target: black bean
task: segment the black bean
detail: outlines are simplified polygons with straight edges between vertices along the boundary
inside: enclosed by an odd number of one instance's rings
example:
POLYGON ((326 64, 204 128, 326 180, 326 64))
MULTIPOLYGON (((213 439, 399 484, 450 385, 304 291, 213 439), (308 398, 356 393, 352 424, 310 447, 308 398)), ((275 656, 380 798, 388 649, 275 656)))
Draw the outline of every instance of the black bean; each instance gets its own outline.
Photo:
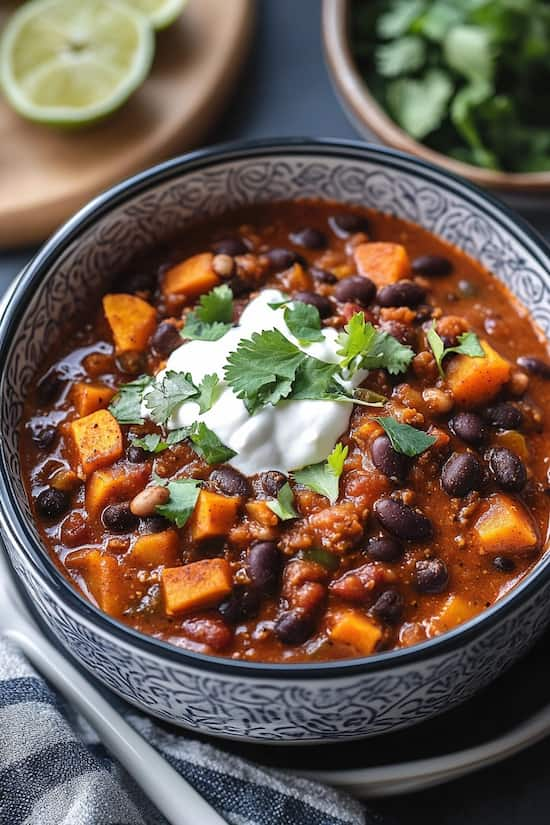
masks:
POLYGON ((433 534, 433 527, 431 521, 421 512, 397 500, 387 497, 383 497, 374 503, 374 511, 378 519, 384 528, 394 535, 404 540, 418 541, 430 539, 433 534))
POLYGON ((375 617, 388 624, 396 624, 401 618, 404 605, 403 599, 398 590, 390 589, 383 592, 377 599, 371 609, 375 617))
POLYGON ((488 408, 485 412, 484 416, 488 423, 497 428, 507 430, 518 429, 522 426, 523 420, 523 416, 519 408, 508 402, 502 402, 488 408))
POLYGON ((509 573, 514 571, 516 565, 514 561, 510 558, 506 556, 496 556, 493 560, 493 566, 500 572, 509 573))
POLYGON ((132 532, 138 525, 140 519, 133 515, 127 502, 120 504, 113 504, 108 506, 103 510, 102 517, 102 521, 105 527, 113 532, 121 533, 132 532))
POLYGON ((236 624, 254 616, 258 613, 261 602, 261 597, 259 592, 255 588, 242 585, 236 585, 228 599, 218 606, 218 610, 224 619, 231 624, 236 624))
POLYGON ((38 403, 41 405, 51 404, 60 395, 63 383, 59 374, 55 369, 51 369, 46 374, 38 383, 36 391, 38 403))
POLYGON ((478 458, 472 452, 456 453, 452 454, 443 467, 441 477, 442 486, 449 496, 456 497, 464 497, 470 492, 481 488, 483 480, 483 468, 478 458))
POLYGON ((282 558, 275 542, 265 541, 255 543, 249 548, 247 559, 249 576, 255 587, 264 592, 272 592, 276 586, 280 575, 282 563, 282 558))
POLYGON ((425 289, 415 282, 408 280, 401 280, 383 287, 378 290, 377 297, 378 304, 383 307, 408 307, 412 308, 416 307, 425 299, 426 293, 425 289))
POLYGON ((299 246, 310 249, 321 249, 326 247, 326 238, 323 232, 313 227, 306 227, 290 234, 290 238, 293 243, 299 246))
POLYGON ((330 217, 329 220, 329 225, 336 235, 343 238, 353 234, 361 232, 368 233, 369 229, 369 220, 364 216, 349 212, 343 212, 330 217))
POLYGON ((311 637, 315 631, 317 622, 314 615, 299 608, 294 608, 281 613, 274 626, 274 633, 283 644, 296 645, 301 644, 311 637))
POLYGON ((53 488, 47 488, 39 494, 36 500, 37 509, 40 515, 45 518, 52 519, 58 518, 66 512, 70 505, 70 497, 67 492, 53 488))
POLYGON ((548 380, 550 377, 550 363, 547 362, 535 356, 520 356, 517 360, 517 364, 532 374, 548 380))
POLYGON ((387 476, 399 480, 403 480, 406 476, 409 470, 410 464, 408 457, 394 450, 387 435, 379 435, 373 442, 371 446, 371 456, 375 467, 387 476))
POLYGON ((483 443, 487 437, 487 429, 481 417, 475 413, 471 412, 461 412, 454 416, 449 422, 449 427, 453 433, 464 441, 469 444, 477 445, 483 443))
POLYGON ((248 479, 236 469, 229 465, 223 465, 212 472, 209 478, 210 483, 220 492, 226 495, 246 497, 250 496, 250 485, 248 479))
POLYGON ((402 546, 395 538, 383 536, 381 537, 374 537, 370 538, 367 544, 366 551, 369 559, 386 563, 392 563, 398 561, 403 557, 404 551, 402 546))
POLYGON ((286 270, 296 263, 300 257, 297 253, 289 249, 283 248, 274 248, 266 251, 266 256, 272 268, 275 272, 286 270))
POLYGON ((438 558, 426 560, 416 561, 415 570, 416 586, 419 591, 423 593, 434 594, 442 593, 447 587, 449 579, 448 569, 444 561, 438 558))
POLYGON ((317 282, 331 285, 337 283, 338 279, 333 273, 327 270, 314 266, 309 267, 309 272, 312 278, 317 282))
POLYGON ((451 273, 453 268, 450 260, 445 257, 437 255, 424 255, 416 258, 412 261, 412 268, 415 273, 430 277, 446 276, 451 273))
POLYGON ((313 292, 301 291, 293 294, 293 299, 313 306, 319 311, 321 318, 325 318, 331 316, 333 313, 333 305, 329 298, 326 297, 313 292))
POLYGON ((131 463, 144 463, 148 458, 148 453, 142 448, 138 446, 132 444, 128 446, 126 453, 127 460, 131 463))
POLYGON ((341 302, 353 302, 366 307, 374 298, 376 291, 375 285, 369 278, 358 275, 345 278, 339 281, 334 290, 334 295, 337 300, 341 302))
POLYGON ((227 238, 221 239, 213 244, 211 248, 215 254, 225 254, 232 257, 242 255, 248 253, 249 249, 248 246, 242 238, 236 237, 229 237, 227 238))
POLYGON ((56 427, 52 425, 46 425, 36 422, 29 425, 32 441, 39 449, 44 450, 51 448, 55 440, 57 433, 56 427))
POLYGON ((156 354, 162 357, 167 357, 177 348, 183 343, 183 339, 178 329, 172 324, 168 322, 161 322, 158 326, 152 336, 150 341, 152 348, 156 354))
POLYGON ((143 533, 150 534, 162 532, 166 530, 171 526, 169 521, 161 515, 152 515, 154 516, 142 517, 140 521, 140 531, 143 533))
POLYGON ((287 481, 287 477, 279 471, 271 470, 262 473, 259 477, 262 492, 270 498, 276 498, 280 490, 287 481))
POLYGON ((413 327, 396 320, 383 320, 380 325, 381 330, 386 332, 403 344, 411 347, 416 348, 418 341, 417 330, 413 327))
POLYGON ((234 276, 229 280, 228 284, 235 298, 241 297, 246 294, 251 290, 252 286, 240 277, 238 276, 234 276))
POLYGON ((524 487, 527 480, 527 474, 524 463, 518 456, 508 449, 504 447, 498 447, 489 450, 489 468, 495 480, 500 487, 508 491, 519 491, 524 487))

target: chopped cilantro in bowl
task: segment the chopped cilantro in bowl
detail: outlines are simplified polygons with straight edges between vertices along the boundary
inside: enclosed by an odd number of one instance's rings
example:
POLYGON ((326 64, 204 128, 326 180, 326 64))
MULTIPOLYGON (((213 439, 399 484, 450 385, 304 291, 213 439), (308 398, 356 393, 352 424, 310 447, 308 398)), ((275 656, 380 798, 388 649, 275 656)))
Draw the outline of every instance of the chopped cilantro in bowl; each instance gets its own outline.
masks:
POLYGON ((541 0, 365 0, 351 0, 351 46, 358 67, 375 98, 404 131, 430 148, 460 161, 489 169, 523 173, 550 171, 550 112, 544 102, 550 82, 550 5, 541 0))

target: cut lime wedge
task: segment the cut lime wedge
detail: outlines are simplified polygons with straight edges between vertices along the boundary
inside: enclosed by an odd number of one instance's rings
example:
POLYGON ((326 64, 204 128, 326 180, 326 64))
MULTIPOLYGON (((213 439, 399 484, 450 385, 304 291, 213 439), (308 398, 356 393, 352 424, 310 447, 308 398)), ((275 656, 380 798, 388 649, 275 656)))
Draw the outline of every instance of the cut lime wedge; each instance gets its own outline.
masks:
POLYGON ((142 83, 150 70, 154 54, 154 34, 148 19, 142 12, 126 3, 115 0, 31 0, 17 10, 9 19, 0 40, 0 83, 9 102, 23 116, 34 121, 60 126, 83 125, 100 119, 118 109, 142 83))
POLYGON ((174 22, 181 13, 188 0, 124 0, 147 16, 151 24, 158 30, 166 28, 174 22))

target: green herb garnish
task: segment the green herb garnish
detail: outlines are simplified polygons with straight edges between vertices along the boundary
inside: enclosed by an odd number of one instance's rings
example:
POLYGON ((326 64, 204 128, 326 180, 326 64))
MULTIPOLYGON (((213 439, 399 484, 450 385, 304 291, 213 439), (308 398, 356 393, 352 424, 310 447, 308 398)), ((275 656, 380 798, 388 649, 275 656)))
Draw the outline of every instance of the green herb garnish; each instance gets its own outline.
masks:
POLYGON ((409 425, 400 423, 394 417, 378 417, 374 419, 383 427, 395 451, 410 457, 419 455, 431 447, 437 441, 436 437, 429 435, 423 431, 409 425))
POLYGON ((398 374, 406 371, 414 355, 413 349, 402 344, 387 332, 377 330, 371 323, 367 323, 363 311, 353 315, 338 338, 339 347, 338 354, 342 357, 341 366, 354 372, 360 369, 385 369, 391 374, 398 374))
POLYGON ((283 521, 299 517, 299 515, 295 509, 294 504, 294 496, 290 485, 287 481, 280 489, 276 500, 272 500, 266 501, 267 506, 283 521))
POLYGON ((220 391, 219 380, 218 376, 215 374, 209 374, 204 376, 203 380, 198 387, 198 393, 197 397, 192 399, 199 405, 200 413, 204 413, 211 409, 211 408, 219 396, 220 391))
POLYGON ((299 301, 295 301, 291 307, 286 307, 284 313, 285 322, 288 328, 301 345, 307 345, 313 342, 323 341, 324 337, 321 330, 321 320, 319 312, 314 306, 299 301))
POLYGON ((340 558, 335 554, 321 548, 312 548, 312 549, 300 551, 298 557, 306 561, 312 561, 324 567, 331 572, 335 572, 340 567, 340 558))
POLYGON ((185 325, 181 332, 182 337, 189 339, 215 341, 224 336, 231 327, 233 308, 233 293, 227 285, 222 284, 201 297, 197 308, 187 316, 185 325))
POLYGON ((141 414, 141 408, 144 392, 152 383, 154 379, 151 376, 143 375, 133 381, 119 387, 117 393, 109 406, 109 410, 119 423, 124 424, 142 424, 144 419, 141 414))
POLYGON ((348 447, 338 443, 325 461, 304 468, 292 474, 295 481, 314 491, 328 498, 331 504, 335 503, 339 494, 339 481, 348 452, 348 447))
POLYGON ((170 481, 166 484, 170 493, 170 497, 166 503, 162 505, 157 505, 156 510, 162 516, 175 523, 178 528, 183 527, 186 523, 194 510, 200 490, 200 481, 195 479, 180 479, 178 480, 170 481))
POLYGON ((186 401, 196 398, 198 394, 198 389, 194 384, 190 373, 182 373, 168 370, 160 380, 156 380, 151 389, 144 397, 145 405, 149 410, 151 418, 158 424, 165 424, 171 416, 180 405, 186 401))
POLYGON ((476 334, 472 332, 466 332, 458 336, 459 345, 452 347, 445 348, 444 343, 435 329, 435 321, 427 333, 427 340, 433 354, 441 377, 445 377, 442 363, 445 356, 451 353, 456 353, 478 358, 485 357, 485 352, 482 347, 476 334))
POLYGON ((169 447, 189 437, 189 432, 188 428, 180 428, 169 432, 166 438, 157 433, 149 433, 142 437, 134 437, 130 436, 133 445, 140 447, 146 451, 154 454, 159 453, 165 450, 169 447))
POLYGON ((212 464, 223 463, 236 455, 236 452, 224 445, 218 437, 215 432, 208 428, 204 422, 196 422, 189 430, 189 437, 195 449, 208 464, 212 464))

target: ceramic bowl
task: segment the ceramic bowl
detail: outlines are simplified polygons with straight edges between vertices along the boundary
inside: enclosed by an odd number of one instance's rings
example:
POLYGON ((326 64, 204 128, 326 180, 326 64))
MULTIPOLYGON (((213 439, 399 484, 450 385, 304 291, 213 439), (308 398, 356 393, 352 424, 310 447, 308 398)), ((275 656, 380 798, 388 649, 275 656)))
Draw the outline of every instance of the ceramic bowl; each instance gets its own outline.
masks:
POLYGON ((550 555, 546 555, 513 591, 478 617, 451 632, 411 648, 351 660, 298 665, 275 665, 237 661, 185 651, 138 633, 103 614, 71 587, 41 546, 22 483, 18 452, 18 432, 25 395, 43 358, 69 317, 80 324, 114 275, 135 255, 184 230, 197 216, 212 215, 244 204, 310 196, 366 205, 418 223, 481 261, 517 295, 546 333, 550 328, 550 256, 545 245, 522 220, 489 196, 443 170, 392 150, 352 143, 288 139, 277 141, 216 147, 177 158, 134 177, 103 194, 75 216, 43 248, 16 281, 4 303, 0 323, 0 528, 14 567, 45 622, 69 653, 108 687, 139 708, 167 721, 208 734, 268 742, 322 742, 377 735, 416 723, 459 704, 496 677, 533 643, 550 620, 550 555))
POLYGON ((550 193, 550 171, 526 173, 510 173, 487 169, 460 161, 434 150, 412 138, 388 115, 371 93, 365 80, 359 72, 350 48, 349 31, 349 14, 351 0, 323 0, 322 13, 323 39, 327 65, 336 91, 348 116, 360 133, 370 140, 374 134, 386 144, 442 166, 452 172, 463 176, 475 183, 497 191, 519 207, 547 204, 550 193))

